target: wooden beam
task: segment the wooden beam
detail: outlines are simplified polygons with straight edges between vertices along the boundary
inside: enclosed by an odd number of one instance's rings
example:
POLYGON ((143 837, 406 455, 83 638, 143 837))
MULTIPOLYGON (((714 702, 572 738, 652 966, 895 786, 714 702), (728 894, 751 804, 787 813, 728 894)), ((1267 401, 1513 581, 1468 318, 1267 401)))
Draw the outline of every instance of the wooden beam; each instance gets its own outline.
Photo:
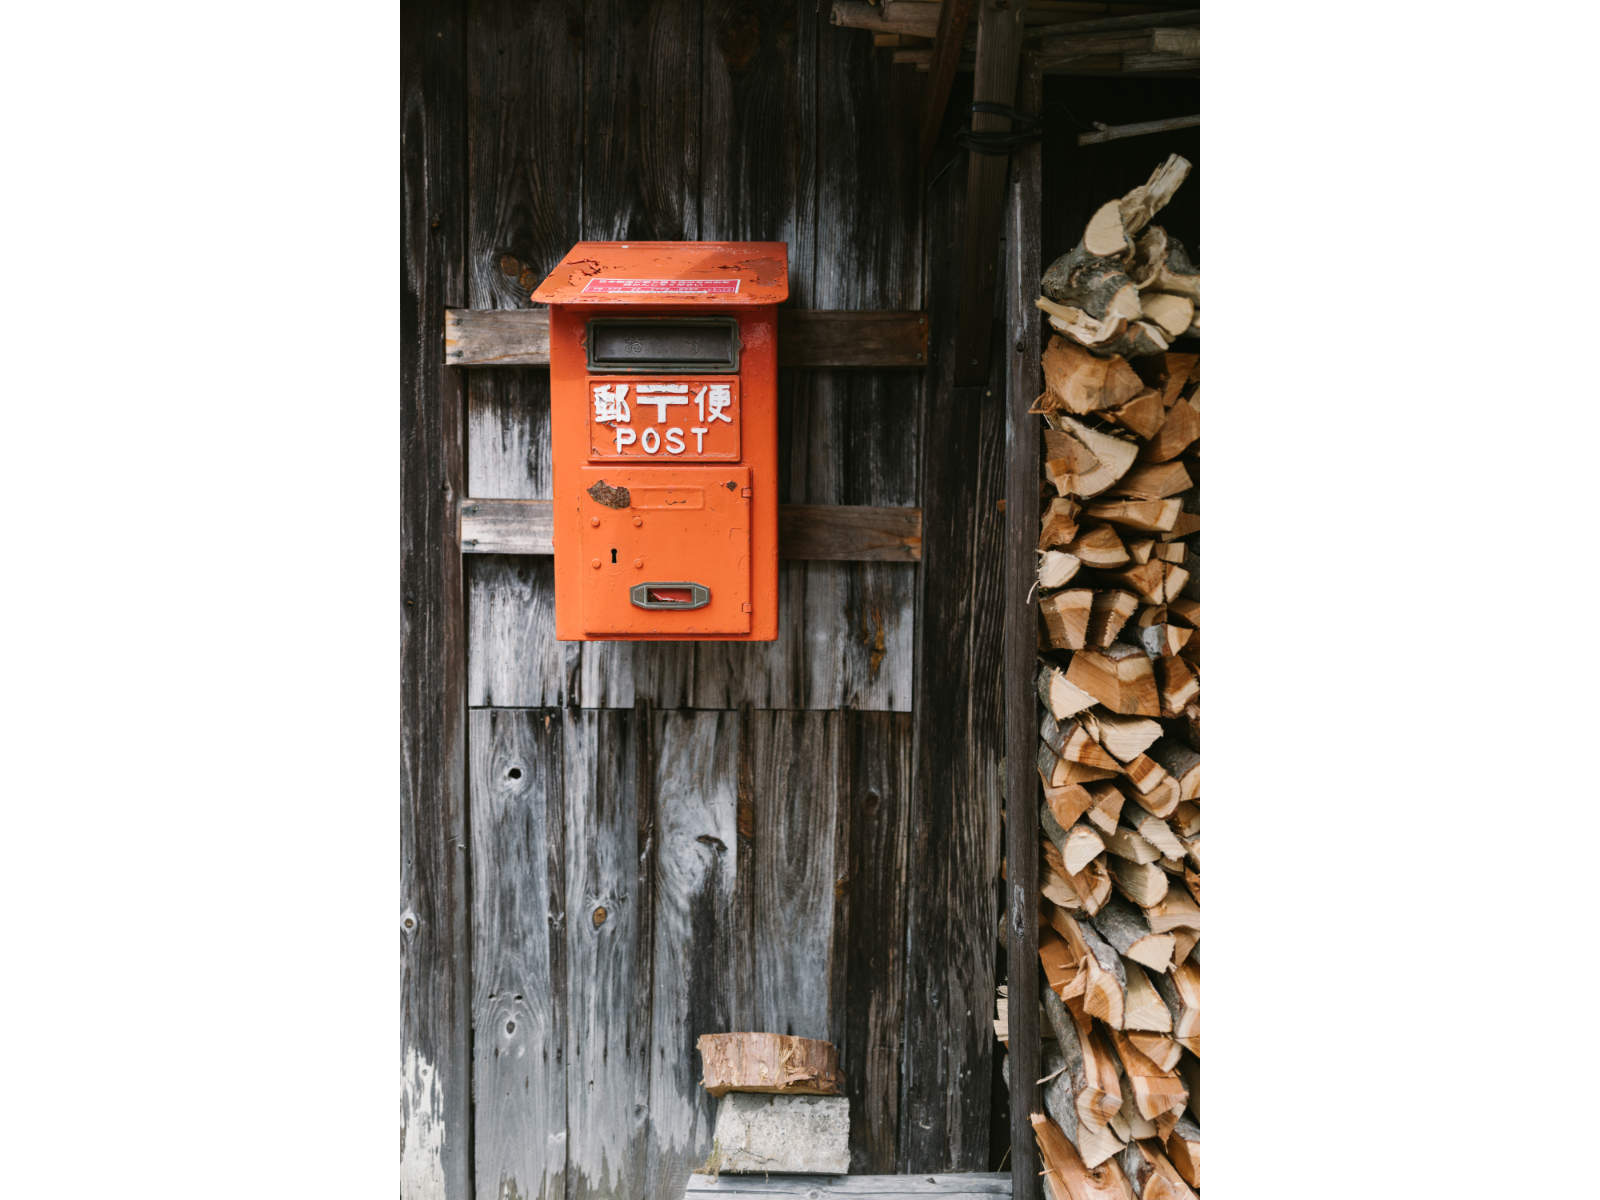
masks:
MULTIPOLYGON (((793 560, 917 562, 921 557, 921 510, 914 508, 812 505, 782 505, 779 511, 779 557, 793 560)), ((551 500, 467 499, 460 506, 460 553, 472 554, 548 555, 552 553, 552 504, 551 500)))
POLYGON ((686 1191, 689 1196, 722 1197, 726 1200, 770 1200, 775 1197, 794 1197, 809 1200, 915 1200, 943 1196, 953 1200, 976 1200, 980 1197, 994 1197, 999 1200, 1011 1195, 1011 1176, 1003 1173, 965 1173, 934 1175, 920 1174, 910 1175, 856 1175, 830 1176, 800 1175, 747 1176, 690 1174, 686 1191))
MULTIPOLYGON (((778 351, 780 368, 921 368, 927 364, 928 326, 926 314, 919 312, 779 309, 778 320, 778 351)), ((450 366, 549 366, 549 309, 542 307, 533 309, 489 310, 454 309, 447 312, 444 337, 445 361, 450 366)))
POLYGON ((947 0, 939 6, 939 22, 925 91, 919 138, 920 161, 925 171, 930 160, 943 119, 954 77, 960 62, 973 0, 947 0))
MULTIPOLYGON (((1038 951, 1039 904, 1038 833, 1039 780, 1033 764, 1038 725, 1034 686, 1038 626, 1034 602, 1040 471, 1039 418, 1030 411, 1042 387, 1040 314, 1033 304, 1041 278, 1042 158, 1040 145, 1034 142, 1015 151, 1006 225, 1005 341, 1010 348, 1006 387, 1006 538, 1003 660, 1006 834, 1006 921, 1010 1079, 1011 1164, 1014 1200, 1040 1200, 1038 1150, 1030 1115, 1041 1108, 1036 1080, 1042 1075, 1038 951)), ((1036 59, 1025 57, 1017 107, 1034 115, 1042 109, 1042 72, 1036 59)))
MULTIPOLYGON (((996 285, 996 265, 1008 162, 1007 155, 969 151, 959 308, 954 349, 956 387, 979 386, 987 379, 996 285)), ((979 13, 974 90, 974 101, 1011 105, 1015 98, 1018 67, 1022 43, 1025 0, 983 0, 979 13)), ((971 124, 974 133, 1010 131, 1010 118, 986 113, 974 113, 971 124)))
POLYGON ((466 302, 467 102, 465 4, 409 0, 401 5, 402 158, 401 517, 400 571, 401 737, 399 942, 400 946, 400 1195, 403 1200, 466 1200, 472 1193, 470 936, 467 855, 466 613, 463 563, 457 550, 456 505, 465 488, 465 399, 459 374, 443 370, 443 314, 447 306, 466 302))
POLYGON ((1102 143, 1121 139, 1200 126, 1200 114, 1114 126, 1102 125, 1094 131, 1078 135, 1077 144, 1081 146, 1102 143))

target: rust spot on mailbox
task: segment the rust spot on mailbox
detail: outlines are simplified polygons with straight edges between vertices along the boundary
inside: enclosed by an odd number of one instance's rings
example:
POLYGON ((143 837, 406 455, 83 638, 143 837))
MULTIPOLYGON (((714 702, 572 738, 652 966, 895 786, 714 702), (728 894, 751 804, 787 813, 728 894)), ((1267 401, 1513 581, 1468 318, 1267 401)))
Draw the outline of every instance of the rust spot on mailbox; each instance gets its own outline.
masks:
POLYGON ((776 306, 787 298, 787 247, 784 243, 579 242, 531 296, 551 307, 550 337, 556 634, 559 640, 772 640, 777 634, 777 483, 776 306))

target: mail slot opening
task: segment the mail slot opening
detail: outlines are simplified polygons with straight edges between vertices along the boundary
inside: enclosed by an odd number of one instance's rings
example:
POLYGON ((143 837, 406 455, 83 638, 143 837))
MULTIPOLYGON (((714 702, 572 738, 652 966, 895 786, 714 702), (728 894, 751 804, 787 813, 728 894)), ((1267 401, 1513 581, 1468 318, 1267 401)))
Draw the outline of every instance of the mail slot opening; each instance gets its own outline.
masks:
POLYGON ((594 318, 587 323, 587 347, 588 369, 592 372, 626 373, 645 372, 738 372, 740 344, 736 317, 708 317, 704 318, 594 318))
POLYGON ((630 589, 630 599, 636 607, 655 610, 686 610, 704 608, 710 602, 710 590, 705 585, 691 582, 640 583, 630 589))
POLYGON ((660 587, 662 588, 646 588, 646 600, 657 603, 689 603, 692 599, 691 591, 687 588, 660 587))

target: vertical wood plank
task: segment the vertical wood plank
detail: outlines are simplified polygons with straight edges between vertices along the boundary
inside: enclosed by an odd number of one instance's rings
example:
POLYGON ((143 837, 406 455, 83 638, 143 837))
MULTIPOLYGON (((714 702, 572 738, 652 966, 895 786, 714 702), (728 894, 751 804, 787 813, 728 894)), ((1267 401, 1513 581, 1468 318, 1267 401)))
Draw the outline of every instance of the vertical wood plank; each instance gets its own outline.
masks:
MULTIPOLYGON (((527 308, 529 293, 579 237, 583 54, 581 5, 575 0, 530 5, 511 0, 473 0, 467 107, 471 149, 468 238, 470 303, 477 308, 527 308)), ((547 566, 507 559, 475 559, 467 564, 470 623, 469 697, 472 705, 565 705, 578 679, 579 650, 554 640, 552 571, 547 566)), ((470 495, 523 499, 550 499, 549 376, 545 370, 492 368, 466 371, 470 495)))
POLYGON ((753 881, 753 1029, 827 1040, 831 1038, 832 966, 834 940, 836 835, 843 767, 842 713, 770 711, 748 713, 741 757, 748 762, 753 801, 753 858, 739 866, 753 881))
POLYGON ((456 506, 464 492, 462 450, 463 404, 460 388, 442 362, 443 312, 466 299, 463 263, 466 135, 463 119, 465 38, 463 5, 452 0, 406 0, 401 9, 402 152, 401 563, 401 1017, 400 1192, 410 1200, 466 1200, 470 1193, 470 995, 465 827, 466 797, 465 630, 461 560, 456 542, 456 506))
POLYGON ((738 713, 679 711, 656 714, 652 721, 654 845, 652 1041, 648 1107, 651 1133, 645 1182, 649 1196, 678 1200, 691 1170, 709 1154, 714 1106, 701 1086, 696 1040, 701 1033, 732 1030, 733 972, 730 957, 736 921, 732 900, 738 864, 738 713))
POLYGON ((901 1171, 981 1170, 988 1169, 993 1033, 989 1014, 993 993, 999 859, 999 639, 1003 550, 996 509, 1003 484, 1000 459, 1004 412, 999 370, 983 388, 954 387, 954 355, 947 350, 956 299, 951 248, 959 244, 961 179, 952 172, 932 188, 927 216, 930 310, 941 358, 923 396, 921 474, 924 544, 916 630, 918 673, 915 709, 915 768, 908 870, 917 891, 909 912, 904 1084, 901 1111, 901 1171))
POLYGON ((648 839, 649 784, 640 774, 649 761, 641 752, 645 715, 633 712, 565 710, 563 734, 567 860, 568 1034, 567 1046, 568 1196, 575 1200, 633 1200, 647 1171, 652 977, 648 842, 640 842, 641 825, 648 839))
POLYGON ((838 1041, 851 1109, 851 1172, 888 1174, 896 1170, 905 1010, 906 926, 908 904, 921 890, 907 885, 907 837, 912 788, 912 719, 910 714, 854 713, 848 715, 847 805, 849 809, 847 895, 849 917, 843 995, 845 1003, 844 1026, 838 1041))
MULTIPOLYGON (((1040 279, 1041 151, 1037 143, 1017 149, 1008 201, 1006 236, 1006 343, 1009 349, 1006 389, 1006 477, 1004 647, 1006 906, 1010 1089, 1009 1093, 1011 1162, 1014 1200, 1041 1200, 1038 1153, 1029 1115, 1040 1110, 1037 1081, 1041 1074, 1041 1031, 1039 1027, 1038 900, 1038 832, 1039 784, 1034 764, 1038 720, 1033 684, 1038 629, 1032 593, 1035 582, 1040 442, 1038 417, 1029 412, 1042 387, 1040 317, 1033 303, 1040 279)), ((1042 76, 1037 61, 1024 57, 1018 109, 1030 115, 1039 112, 1042 101, 1042 76)))
POLYGON ((567 1147, 567 1015, 565 867, 566 849, 562 809, 563 776, 561 720, 549 711, 478 710, 471 715, 471 830, 473 865, 473 1064, 475 1197, 499 1200, 558 1200, 565 1195, 567 1147))

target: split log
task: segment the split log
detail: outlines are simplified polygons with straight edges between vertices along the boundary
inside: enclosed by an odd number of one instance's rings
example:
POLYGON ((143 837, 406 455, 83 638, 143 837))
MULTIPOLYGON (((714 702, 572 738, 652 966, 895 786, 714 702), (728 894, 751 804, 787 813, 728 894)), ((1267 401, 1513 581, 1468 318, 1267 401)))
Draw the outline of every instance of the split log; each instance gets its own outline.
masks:
POLYGON ((1087 819, 1104 833, 1109 834, 1115 830, 1125 801, 1124 793, 1113 783, 1096 783, 1087 786, 1092 798, 1091 808, 1086 812, 1087 819))
POLYGON ((1172 618, 1185 624, 1191 628, 1198 629, 1200 625, 1200 602, 1196 599, 1181 596, 1168 603, 1168 609, 1172 618))
POLYGON ((1056 549, 1048 549, 1040 552, 1037 575, 1040 588, 1048 591, 1065 586, 1076 574, 1081 566, 1081 560, 1068 551, 1056 549))
POLYGON ((1120 1030, 1109 1030, 1109 1037, 1119 1057, 1139 1113, 1160 1125, 1161 1119, 1170 1116, 1174 1123, 1186 1107, 1188 1092, 1176 1071, 1163 1071, 1137 1050, 1120 1030))
MULTIPOLYGON (((1072 684, 1061 668, 1050 664, 1041 664, 1036 679, 1036 684, 1040 700, 1051 714, 1059 721, 1068 719, 1093 706, 1095 702, 1094 698, 1072 684)), ((1091 613, 1091 627, 1094 618, 1091 613)))
MULTIPOLYGON (((1074 1103, 1073 1083, 1081 1072, 1081 1056, 1077 1064, 1080 1070, 1076 1074, 1057 1040, 1042 1057, 1045 1084, 1042 1093, 1045 1109, 1049 1116, 1073 1144, 1086 1164, 1099 1165, 1122 1151, 1125 1141, 1115 1133, 1109 1124, 1099 1127, 1078 1121, 1074 1103)), ((1009 1061, 1003 1064, 1003 1074, 1009 1087, 1009 1061)))
POLYGON ((1173 1018, 1171 1012, 1145 972, 1138 964, 1128 961, 1123 964, 1124 973, 1122 1030, 1170 1034, 1173 1029, 1173 1018))
POLYGON ((1036 762, 1041 779, 1045 787, 1060 787, 1076 783, 1084 783, 1112 778, 1118 773, 1111 769, 1088 766, 1061 758, 1047 744, 1041 743, 1036 762))
MULTIPOLYGON (((1138 231, 1128 229, 1128 219, 1123 207, 1123 201, 1109 201, 1097 209, 1086 226, 1080 246, 1090 255, 1120 258, 1132 251, 1131 233, 1138 231)), ((1049 287, 1051 273, 1048 268, 1043 279, 1045 294, 1051 294, 1049 287)), ((1171 197, 1167 192, 1163 204, 1171 197)))
POLYGON ((1060 1128, 1046 1114, 1034 1113, 1031 1117, 1050 1200, 1137 1200, 1114 1156, 1093 1169, 1087 1167, 1076 1149, 1060 1128))
POLYGON ((1177 806, 1171 818, 1175 830, 1182 838, 1198 838, 1200 831, 1200 809, 1198 803, 1191 801, 1184 801, 1177 806))
POLYGON ((1166 239, 1165 253, 1160 266, 1145 286, 1155 291, 1187 297, 1198 305, 1200 297, 1200 272, 1179 240, 1169 235, 1166 239))
POLYGON ((1045 802, 1056 824, 1062 828, 1070 828, 1093 804, 1093 794, 1082 784, 1069 784, 1061 787, 1045 787, 1045 802))
POLYGON ((1136 805, 1132 808, 1124 810, 1123 819, 1136 833, 1168 859, 1183 859, 1188 849, 1168 823, 1136 805))
POLYGON ((711 1095, 720 1097, 731 1091, 786 1094, 839 1095, 841 1082, 836 1047, 825 1041, 772 1033, 717 1033, 701 1035, 696 1043, 702 1060, 702 1085, 711 1095))
MULTIPOLYGON (((1133 830, 1120 825, 1102 839, 1102 848, 1122 861, 1140 865, 1156 863, 1162 856, 1158 850, 1133 830)), ((1113 875, 1116 869, 1112 865, 1113 875)))
POLYGON ((1182 508, 1182 501, 1174 497, 1162 499, 1109 499, 1086 506, 1086 514, 1099 520, 1126 527, 1151 532, 1163 532, 1172 529, 1182 508))
POLYGON ((1051 646, 1062 649, 1079 650, 1084 649, 1094 594, 1090 589, 1066 589, 1040 597, 1039 608, 1047 637, 1051 646))
POLYGON ((1042 551, 1069 545, 1077 535, 1077 517, 1082 508, 1076 500, 1066 497, 1058 497, 1051 500, 1041 521, 1041 530, 1038 548, 1042 551))
POLYGON ((1061 724, 1050 714, 1046 714, 1041 723, 1040 734, 1045 743, 1058 756, 1072 762, 1114 770, 1120 769, 1121 764, 1096 741, 1077 718, 1061 724))
POLYGON ((1170 972, 1151 976, 1151 980, 1174 1016, 1173 1037, 1194 1055, 1199 1056, 1200 1020, 1200 1005, 1199 1001, 1200 973, 1197 963, 1187 962, 1173 968, 1170 972))
POLYGON ((1166 1144, 1167 1152, 1172 1163, 1184 1180, 1193 1188, 1200 1189, 1200 1127, 1188 1114, 1180 1118, 1166 1144))
POLYGON ((1137 457, 1143 462, 1163 462, 1176 458, 1191 446, 1200 435, 1199 412, 1188 399, 1180 398, 1167 411, 1167 416, 1160 429, 1138 451, 1137 457))
MULTIPOLYGON (((1200 795, 1200 755, 1189 746, 1171 737, 1167 737, 1159 740, 1150 747, 1147 755, 1178 783, 1181 801, 1193 801, 1200 795)), ((1199 817, 1196 811, 1195 820, 1199 817)))
POLYGON ((1068 680, 1114 712, 1127 715, 1156 717, 1160 715, 1160 700, 1150 660, 1136 647, 1118 643, 1103 651, 1080 649, 1072 658, 1067 670, 1068 680))
POLYGON ((1168 1034, 1150 1031, 1126 1030, 1128 1040, 1142 1054, 1161 1070, 1168 1071, 1177 1069, 1185 1048, 1168 1034))
POLYGON ((1137 757, 1150 747, 1163 733, 1159 722, 1146 718, 1125 716, 1101 709, 1088 711, 1081 718, 1091 735, 1116 759, 1125 763, 1137 757))
POLYGON ((1110 647, 1128 619, 1138 608, 1137 598, 1131 593, 1115 590, 1098 592, 1093 597, 1086 635, 1086 646, 1103 649, 1110 647))
POLYGON ((1133 785, 1134 797, 1138 804, 1148 812, 1164 818, 1172 814, 1181 800, 1179 785, 1149 755, 1141 755, 1124 765, 1124 773, 1133 785))
POLYGON ((1169 349, 1170 341, 1164 331, 1154 322, 1141 320, 1128 321, 1121 332, 1098 345, 1102 352, 1116 354, 1129 359, 1159 354, 1169 349))
POLYGON ((1173 930, 1174 944, 1173 967, 1179 966, 1190 960, 1192 953, 1198 949, 1199 935, 1197 931, 1184 928, 1173 930))
POLYGON ((1176 598, 1191 575, 1185 568, 1160 560, 1153 560, 1113 574, 1111 579, 1131 590, 1150 605, 1161 606, 1176 598))
POLYGON ((1101 910, 1092 918, 1096 929, 1124 958, 1159 973, 1167 970, 1171 963, 1174 940, 1172 933, 1156 933, 1151 930, 1141 910, 1118 895, 1112 895, 1101 910))
POLYGON ((1083 985, 1080 992, 1084 1009, 1089 1016, 1097 1018, 1113 1028, 1121 1028, 1123 1023, 1125 968, 1121 958, 1112 947, 1101 938, 1087 920, 1064 913, 1052 914, 1051 924, 1064 939, 1077 962, 1083 985))
MULTIPOLYGON (((1094 429, 1064 413, 1051 413, 1046 417, 1050 427, 1045 431, 1046 471, 1060 494, 1084 498, 1096 495, 1110 487, 1130 470, 1141 451, 1137 444, 1094 429), (1052 438, 1052 434, 1065 435, 1066 441, 1052 438)), ((1171 422, 1171 411, 1161 429, 1171 422)))
POLYGON ((1165 229, 1158 225, 1149 225, 1134 241, 1134 247, 1124 268, 1129 277, 1142 292, 1154 283, 1167 258, 1169 240, 1165 229))
MULTIPOLYGON (((1119 891, 1131 901, 1147 912, 1151 907, 1164 899, 1170 886, 1167 874, 1153 863, 1139 864, 1119 857, 1109 857, 1104 860, 1113 883, 1119 891)), ((1153 932, 1168 932, 1164 929, 1158 930, 1152 925, 1153 932)))
POLYGON ((1121 1153, 1118 1160, 1124 1174, 1141 1200, 1198 1200, 1197 1194, 1185 1181, 1154 1139, 1132 1141, 1121 1153))
POLYGON ((1087 347, 1103 347, 1116 340, 1126 330, 1127 320, 1126 316, 1114 315, 1098 318, 1079 308, 1057 303, 1042 296, 1035 299, 1035 305, 1047 314, 1049 324, 1056 333, 1067 335, 1073 341, 1087 347))
POLYGON ((1065 338, 1053 335, 1042 357, 1046 389, 1043 407, 1052 410, 1063 410, 1076 414, 1083 414, 1120 406, 1147 390, 1137 373, 1120 357, 1098 357, 1065 338))
POLYGON ((1192 299, 1181 295, 1163 292, 1147 291, 1140 298, 1144 317, 1159 327, 1169 338, 1179 336, 1188 330, 1194 319, 1196 307, 1192 299))
POLYGON ((1079 907, 1086 915, 1093 916, 1099 912, 1111 895, 1112 883, 1104 856, 1090 862, 1079 873, 1066 875, 1065 879, 1079 907))
POLYGON ((1154 932, 1168 932, 1180 928, 1190 929, 1198 933, 1200 929, 1200 907, 1183 887, 1170 887, 1155 903, 1140 905, 1144 908, 1147 921, 1154 932))
POLYGON ((1153 553, 1156 543, 1152 538, 1134 539, 1126 544, 1130 555, 1134 562, 1142 564, 1149 561, 1153 553))
POLYGON ((1101 833, 1087 824, 1076 823, 1064 828, 1055 819, 1047 804, 1041 806, 1041 821, 1049 838, 1056 846, 1066 873, 1070 876, 1078 874, 1091 861, 1106 849, 1101 833))
POLYGON ((1039 935, 1039 958, 1046 980, 1047 988, 1043 998, 1055 998, 1059 1004, 1062 994, 1075 994, 1081 983, 1075 958, 1069 946, 1053 929, 1041 928, 1039 935))
POLYGON ((1126 273, 1123 251, 1102 255, 1094 253, 1081 241, 1070 251, 1053 262, 1042 278, 1040 308, 1055 315, 1062 315, 1069 327, 1065 332, 1074 337, 1082 330, 1098 340, 1105 340, 1106 330, 1115 328, 1114 322, 1131 320, 1142 316, 1140 290, 1126 273), (1086 320, 1066 316, 1058 310, 1077 310, 1086 320))
POLYGON ((1130 562, 1130 555, 1115 530, 1108 523, 1084 527, 1068 547, 1068 552, 1078 558, 1081 563, 1092 568, 1107 569, 1121 566, 1130 562))
POLYGON ((1166 420, 1166 407, 1159 392, 1153 389, 1146 389, 1116 408, 1108 410, 1107 415, 1142 439, 1152 438, 1166 420))
POLYGON ((1192 488, 1194 482, 1183 462, 1175 460, 1168 462, 1143 464, 1132 469, 1108 491, 1113 495, 1124 495, 1147 500, 1160 500, 1175 496, 1192 488))
POLYGON ((1200 689, 1199 679, 1190 666, 1182 657, 1164 657, 1154 662, 1163 715, 1171 717, 1181 714, 1189 704, 1198 698, 1200 689))
MULTIPOLYGON (((1187 177, 1192 165, 1181 156, 1173 154, 1157 167, 1145 184, 1133 189, 1116 202, 1124 242, 1140 233, 1169 201, 1187 177)), ((1109 231, 1102 235, 1109 242, 1109 231)))

